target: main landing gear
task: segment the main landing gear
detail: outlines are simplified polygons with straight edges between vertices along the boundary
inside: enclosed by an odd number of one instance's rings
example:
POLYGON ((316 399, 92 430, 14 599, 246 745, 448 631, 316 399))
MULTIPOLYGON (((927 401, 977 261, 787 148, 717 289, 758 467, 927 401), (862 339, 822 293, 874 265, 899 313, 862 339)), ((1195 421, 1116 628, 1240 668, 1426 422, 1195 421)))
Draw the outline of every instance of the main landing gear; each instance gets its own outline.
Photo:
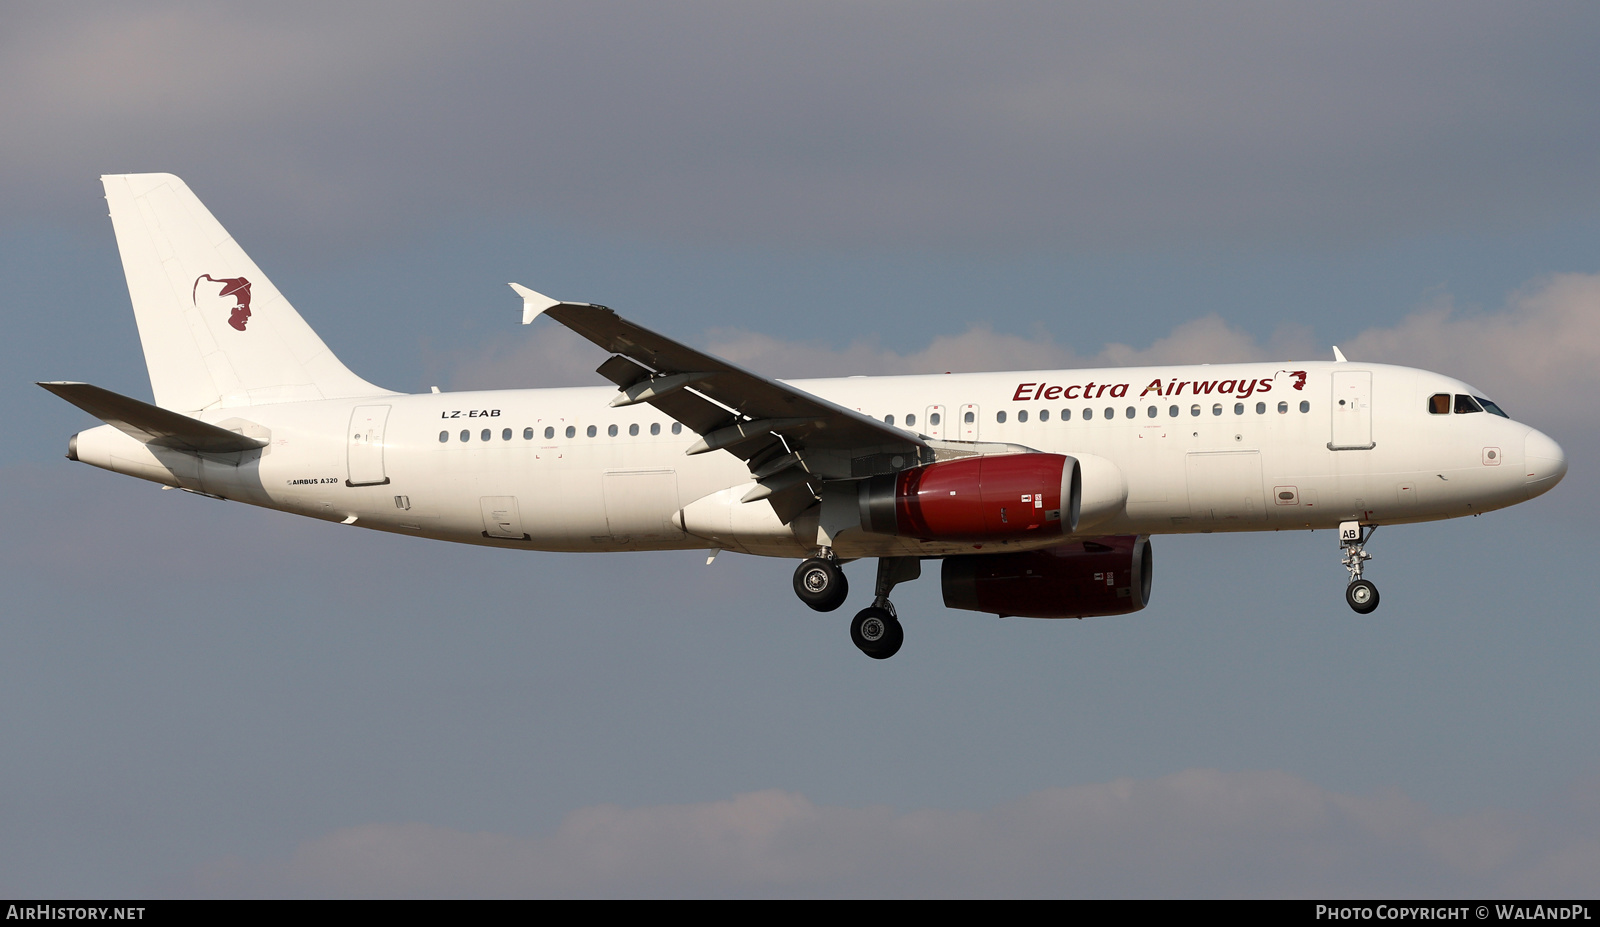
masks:
POLYGON ((903 630, 888 596, 895 585, 918 578, 921 572, 920 559, 915 557, 879 558, 874 599, 872 605, 856 614, 851 623, 851 636, 853 643, 867 655, 875 659, 887 659, 899 651, 904 639, 903 630))
POLYGON ((1340 544, 1343 552, 1342 563, 1350 573, 1351 579, 1345 594, 1346 602, 1357 614, 1369 614, 1379 606, 1379 594, 1375 585, 1362 577, 1365 562, 1373 557, 1365 551, 1365 545, 1376 530, 1377 526, 1363 527, 1358 521, 1340 523, 1340 544))
POLYGON ((848 596, 848 582, 837 560, 830 550, 824 550, 823 555, 803 561, 795 571, 793 582, 795 592, 808 607, 821 612, 833 611, 842 605, 848 596))
MULTIPOLYGON (((904 639, 903 630, 889 596, 895 585, 918 578, 921 572, 920 559, 915 557, 879 558, 873 603, 855 615, 850 624, 851 640, 862 652, 875 659, 887 659, 899 651, 904 639)), ((802 562, 794 574, 794 588, 801 600, 816 611, 831 611, 842 605, 848 593, 848 585, 837 560, 828 549, 819 556, 802 562)))

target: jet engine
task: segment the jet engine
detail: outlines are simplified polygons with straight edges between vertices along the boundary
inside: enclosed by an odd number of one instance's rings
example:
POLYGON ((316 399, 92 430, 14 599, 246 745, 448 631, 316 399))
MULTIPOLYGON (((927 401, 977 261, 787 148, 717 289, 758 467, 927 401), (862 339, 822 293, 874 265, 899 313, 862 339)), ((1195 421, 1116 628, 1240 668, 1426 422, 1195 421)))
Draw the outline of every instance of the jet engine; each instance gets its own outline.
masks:
POLYGON ((1045 538, 1070 534, 1077 527, 1081 496, 1081 481, 1077 459, 1056 454, 1028 453, 974 457, 935 463, 863 480, 859 490, 860 524, 866 532, 930 540, 981 540, 1045 538))
POLYGON ((1109 536, 1069 542, 1055 547, 1018 553, 954 556, 943 559, 942 584, 945 607, 992 613, 1002 617, 1077 618, 1125 614, 1140 610, 1149 603, 1152 579, 1151 543, 1147 536, 1109 536))

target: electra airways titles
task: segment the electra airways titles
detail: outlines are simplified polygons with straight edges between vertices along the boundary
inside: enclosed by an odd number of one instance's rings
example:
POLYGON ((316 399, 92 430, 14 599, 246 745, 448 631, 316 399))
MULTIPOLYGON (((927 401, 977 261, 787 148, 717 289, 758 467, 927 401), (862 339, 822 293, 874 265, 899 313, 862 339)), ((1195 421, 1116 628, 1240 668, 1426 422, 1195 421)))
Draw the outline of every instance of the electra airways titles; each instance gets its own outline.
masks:
POLYGON ((362 527, 477 545, 548 551, 722 550, 798 559, 793 590, 813 610, 833 611, 847 600, 846 562, 877 557, 873 600, 850 624, 853 643, 875 659, 894 655, 904 637, 889 593, 939 560, 945 605, 1003 616, 1074 618, 1131 613, 1148 604, 1152 581, 1151 534, 1338 528, 1350 607, 1365 614, 1378 605, 1377 588, 1362 575, 1375 527, 1477 514, 1540 496, 1562 479, 1568 465, 1557 442, 1508 416, 1467 383, 1419 369, 1336 361, 778 381, 735 366, 636 324, 603 306, 557 301, 515 284, 525 323, 545 314, 591 341, 606 355, 597 371, 612 387, 402 394, 372 386, 343 365, 181 180, 163 173, 102 178, 153 389, 154 405, 81 382, 39 384, 106 423, 71 437, 68 458, 188 491, 362 527))

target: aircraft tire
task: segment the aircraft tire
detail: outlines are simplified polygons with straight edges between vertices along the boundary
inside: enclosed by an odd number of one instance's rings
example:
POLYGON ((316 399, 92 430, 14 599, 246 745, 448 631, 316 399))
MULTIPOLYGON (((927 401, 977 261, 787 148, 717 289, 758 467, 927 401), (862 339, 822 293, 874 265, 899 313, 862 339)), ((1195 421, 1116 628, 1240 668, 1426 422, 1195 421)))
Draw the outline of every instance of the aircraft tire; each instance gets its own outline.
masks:
POLYGON ((794 573, 793 586, 797 595, 808 607, 820 612, 828 612, 838 609, 848 598, 848 580, 837 563, 820 558, 811 558, 802 562, 794 573))
POLYGON ((1359 614, 1369 614, 1377 608, 1379 603, 1379 594, 1374 584, 1364 579, 1351 582, 1346 591, 1346 601, 1353 610, 1359 614))
POLYGON ((851 637, 854 644, 868 656, 880 660, 889 658, 897 653, 904 641, 903 627, 888 610, 874 606, 857 613, 851 623, 851 637))

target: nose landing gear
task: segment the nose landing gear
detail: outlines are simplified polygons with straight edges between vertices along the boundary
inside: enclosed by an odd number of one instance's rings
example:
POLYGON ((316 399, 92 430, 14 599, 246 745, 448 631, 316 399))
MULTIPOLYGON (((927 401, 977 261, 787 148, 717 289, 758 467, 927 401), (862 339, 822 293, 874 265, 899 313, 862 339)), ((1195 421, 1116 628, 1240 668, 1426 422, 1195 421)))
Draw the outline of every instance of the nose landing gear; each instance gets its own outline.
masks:
POLYGON ((1341 562, 1350 573, 1351 579, 1346 591, 1346 602, 1357 614, 1369 614, 1379 606, 1379 595, 1375 585, 1362 577, 1365 562, 1373 557, 1365 549, 1365 544, 1376 531, 1377 526, 1363 527, 1358 521, 1340 523, 1340 542, 1343 553, 1341 562))

